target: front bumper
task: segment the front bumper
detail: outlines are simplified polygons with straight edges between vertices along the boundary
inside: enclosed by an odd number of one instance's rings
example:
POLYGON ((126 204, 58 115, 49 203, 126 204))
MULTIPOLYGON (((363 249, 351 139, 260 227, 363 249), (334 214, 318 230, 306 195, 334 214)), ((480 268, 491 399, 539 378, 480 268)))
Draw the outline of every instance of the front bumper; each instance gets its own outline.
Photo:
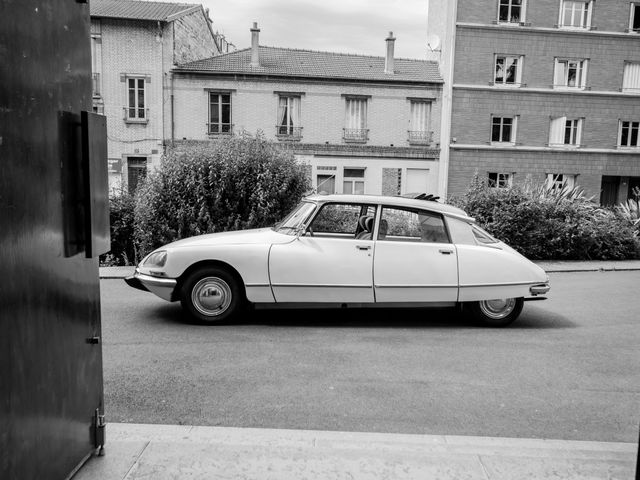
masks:
POLYGON ((130 286, 137 289, 153 293, 163 299, 171 302, 175 296, 173 294, 177 284, 177 279, 164 278, 143 274, 136 268, 135 275, 125 278, 125 282, 130 286))

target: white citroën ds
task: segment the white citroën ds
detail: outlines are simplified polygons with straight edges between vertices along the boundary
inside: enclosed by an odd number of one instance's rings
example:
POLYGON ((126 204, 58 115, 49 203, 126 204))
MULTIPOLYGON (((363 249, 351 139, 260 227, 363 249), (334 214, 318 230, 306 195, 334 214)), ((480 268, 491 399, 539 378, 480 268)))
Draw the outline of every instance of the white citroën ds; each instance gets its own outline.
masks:
POLYGON ((318 195, 308 196, 283 220, 273 227, 202 235, 180 240, 161 247, 144 258, 137 267, 134 275, 125 280, 130 286, 151 292, 168 301, 180 301, 192 317, 203 323, 228 322, 249 304, 279 306, 396 307, 461 306, 488 326, 507 326, 520 315, 525 300, 542 299, 549 290, 549 279, 545 271, 505 244, 478 227, 463 210, 431 200, 430 196, 420 195, 416 198, 361 195, 318 195))

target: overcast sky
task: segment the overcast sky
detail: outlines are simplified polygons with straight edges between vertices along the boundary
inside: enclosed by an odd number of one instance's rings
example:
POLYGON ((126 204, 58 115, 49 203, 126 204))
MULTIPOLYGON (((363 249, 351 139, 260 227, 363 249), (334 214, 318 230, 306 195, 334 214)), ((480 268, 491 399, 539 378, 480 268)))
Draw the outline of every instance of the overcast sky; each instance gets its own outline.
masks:
POLYGON ((239 49, 250 47, 251 39, 249 30, 255 21, 260 29, 260 44, 266 46, 383 56, 386 52, 385 39, 391 30, 396 38, 395 47, 395 57, 425 59, 426 39, 426 0, 189 0, 189 3, 201 3, 209 9, 214 28, 221 33, 239 49))

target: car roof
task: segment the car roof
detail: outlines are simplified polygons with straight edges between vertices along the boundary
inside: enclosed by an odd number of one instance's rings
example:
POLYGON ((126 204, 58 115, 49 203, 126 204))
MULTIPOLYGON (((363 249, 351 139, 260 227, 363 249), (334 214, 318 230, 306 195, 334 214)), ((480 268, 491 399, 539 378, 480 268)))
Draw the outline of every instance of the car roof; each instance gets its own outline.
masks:
POLYGON ((424 209, 460 218, 469 221, 475 221, 465 213, 462 209, 446 204, 435 201, 410 198, 399 196, 368 195, 344 194, 313 194, 304 199, 318 203, 334 202, 380 204, 391 206, 397 206, 410 207, 424 209))

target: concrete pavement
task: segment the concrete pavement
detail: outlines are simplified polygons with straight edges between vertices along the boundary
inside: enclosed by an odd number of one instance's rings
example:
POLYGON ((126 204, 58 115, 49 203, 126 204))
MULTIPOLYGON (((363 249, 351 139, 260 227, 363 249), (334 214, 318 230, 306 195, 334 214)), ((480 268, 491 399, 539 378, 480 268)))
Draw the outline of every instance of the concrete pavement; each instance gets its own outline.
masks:
POLYGON ((635 444, 508 438, 290 430, 209 427, 167 425, 107 424, 106 456, 90 458, 73 480, 203 479, 248 480, 408 479, 477 480, 549 479, 591 479, 628 480, 634 478, 637 449, 635 444))

